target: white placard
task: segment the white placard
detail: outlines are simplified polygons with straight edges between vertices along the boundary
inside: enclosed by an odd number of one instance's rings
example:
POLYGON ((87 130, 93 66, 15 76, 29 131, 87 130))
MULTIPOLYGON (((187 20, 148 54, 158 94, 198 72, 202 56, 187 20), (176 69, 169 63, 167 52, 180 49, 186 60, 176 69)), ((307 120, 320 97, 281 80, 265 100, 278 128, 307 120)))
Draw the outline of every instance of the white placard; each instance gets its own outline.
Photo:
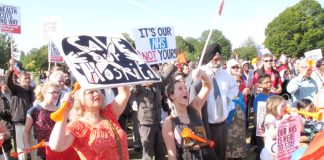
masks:
POLYGON ((139 28, 133 29, 133 36, 135 41, 136 47, 144 61, 149 64, 154 64, 168 62, 176 59, 177 58, 176 47, 176 43, 174 29, 173 27, 142 27, 144 28, 139 28))

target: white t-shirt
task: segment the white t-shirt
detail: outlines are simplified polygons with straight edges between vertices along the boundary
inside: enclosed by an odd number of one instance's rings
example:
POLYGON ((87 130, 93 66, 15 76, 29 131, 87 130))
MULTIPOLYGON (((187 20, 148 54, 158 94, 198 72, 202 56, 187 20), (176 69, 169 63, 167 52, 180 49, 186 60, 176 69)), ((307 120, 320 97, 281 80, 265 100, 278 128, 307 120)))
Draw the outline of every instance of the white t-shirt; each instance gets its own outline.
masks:
POLYGON ((262 151, 260 155, 260 158, 263 160, 274 160, 276 157, 277 149, 276 138, 273 139, 270 133, 269 129, 270 125, 274 125, 274 126, 277 131, 277 127, 279 123, 273 115, 267 114, 265 117, 264 123, 265 131, 265 146, 262 151))

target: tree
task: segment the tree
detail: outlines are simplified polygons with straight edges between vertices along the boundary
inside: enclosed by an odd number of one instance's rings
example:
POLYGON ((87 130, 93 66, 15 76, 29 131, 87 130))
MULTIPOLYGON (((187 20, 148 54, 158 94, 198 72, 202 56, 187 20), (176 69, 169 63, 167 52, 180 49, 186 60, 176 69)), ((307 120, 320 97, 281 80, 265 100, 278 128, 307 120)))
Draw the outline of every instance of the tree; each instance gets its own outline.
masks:
POLYGON ((185 55, 187 59, 187 60, 194 61, 198 61, 200 56, 203 49, 203 45, 205 45, 197 39, 190 37, 189 37, 184 40, 187 42, 189 54, 184 53, 186 54, 185 55))
MULTIPOLYGON (((11 42, 10 38, 12 38, 7 34, 0 33, 0 68, 7 69, 8 69, 8 63, 11 58, 11 42)), ((14 44, 14 50, 16 50, 14 44)))
POLYGON ((273 21, 269 23, 265 31, 266 38, 264 43, 267 48, 269 48, 277 57, 283 53, 291 57, 299 57, 303 56, 304 52, 314 49, 320 48, 324 48, 324 10, 318 2, 314 0, 302 0, 294 6, 288 8, 276 17, 273 21))
POLYGON ((121 33, 124 38, 130 43, 133 48, 135 48, 135 42, 131 37, 130 39, 130 35, 127 33, 121 33))
MULTIPOLYGON (((218 43, 221 47, 221 55, 224 60, 228 60, 231 56, 231 46, 232 46, 229 40, 223 35, 221 31, 217 30, 213 30, 212 33, 211 37, 208 44, 218 43)), ((208 30, 204 31, 203 30, 202 34, 199 39, 202 43, 204 45, 207 39, 209 32, 208 30)))
POLYGON ((234 50, 234 52, 236 52, 238 54, 239 58, 246 60, 250 60, 257 56, 257 53, 256 44, 252 37, 248 37, 248 39, 246 39, 240 47, 234 50))
POLYGON ((26 70, 31 71, 40 71, 41 69, 46 70, 46 69, 48 65, 48 47, 46 44, 39 49, 32 49, 27 55, 26 54, 22 60, 23 66, 26 70))

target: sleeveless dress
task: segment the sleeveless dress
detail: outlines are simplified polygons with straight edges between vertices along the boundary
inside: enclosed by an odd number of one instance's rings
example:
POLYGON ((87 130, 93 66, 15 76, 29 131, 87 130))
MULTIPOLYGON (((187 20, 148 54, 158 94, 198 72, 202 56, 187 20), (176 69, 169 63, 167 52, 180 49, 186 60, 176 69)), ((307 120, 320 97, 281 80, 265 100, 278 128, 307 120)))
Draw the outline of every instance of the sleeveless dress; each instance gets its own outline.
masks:
POLYGON ((102 110, 100 110, 100 114, 107 119, 107 123, 112 127, 104 128, 95 128, 86 122, 78 121, 73 122, 68 126, 67 130, 75 136, 75 139, 72 146, 78 153, 81 160, 127 160, 129 159, 127 143, 127 136, 124 130, 120 126, 117 119, 112 110, 112 107, 109 105, 102 110), (120 144, 116 141, 115 131, 119 137, 120 144), (119 156, 119 146, 121 149, 121 156, 119 156))
POLYGON ((190 106, 188 106, 187 109, 190 122, 190 124, 186 124, 181 122, 179 118, 180 117, 171 117, 171 119, 173 126, 174 130, 175 140, 177 151, 177 159, 180 160, 203 160, 201 159, 208 160, 213 159, 213 160, 217 159, 214 150, 214 148, 209 148, 207 144, 208 143, 201 143, 195 140, 193 140, 189 138, 185 138, 185 139, 181 137, 181 133, 184 128, 188 128, 195 133, 194 134, 204 139, 208 139, 206 137, 206 133, 205 128, 201 119, 196 110, 190 106))

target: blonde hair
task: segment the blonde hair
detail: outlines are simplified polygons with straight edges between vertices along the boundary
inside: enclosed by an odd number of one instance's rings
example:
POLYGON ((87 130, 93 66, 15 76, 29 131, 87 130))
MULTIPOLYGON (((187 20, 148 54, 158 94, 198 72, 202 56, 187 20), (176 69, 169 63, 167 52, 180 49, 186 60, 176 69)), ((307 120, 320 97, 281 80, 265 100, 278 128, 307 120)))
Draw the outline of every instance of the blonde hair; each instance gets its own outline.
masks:
POLYGON ((41 84, 35 88, 34 92, 36 97, 36 100, 34 101, 39 102, 43 102, 44 100, 44 94, 50 87, 59 88, 60 88, 59 84, 55 82, 48 81, 46 82, 42 84, 41 84))
MULTIPOLYGON (((80 119, 83 115, 85 111, 85 100, 84 98, 86 90, 82 89, 77 90, 74 95, 74 103, 72 108, 69 114, 69 120, 74 121, 80 119)), ((104 104, 104 98, 105 98, 102 93, 98 90, 101 97, 102 103, 102 105, 100 109, 103 109, 105 107, 104 104)))
POLYGON ((39 84, 34 90, 36 100, 35 98, 35 100, 37 103, 42 102, 44 100, 44 96, 42 92, 42 90, 43 84, 39 84))
POLYGON ((282 102, 282 101, 286 100, 281 96, 277 95, 274 95, 272 96, 267 99, 266 106, 266 114, 270 114, 276 117, 278 117, 280 115, 277 110, 277 108, 282 102))

